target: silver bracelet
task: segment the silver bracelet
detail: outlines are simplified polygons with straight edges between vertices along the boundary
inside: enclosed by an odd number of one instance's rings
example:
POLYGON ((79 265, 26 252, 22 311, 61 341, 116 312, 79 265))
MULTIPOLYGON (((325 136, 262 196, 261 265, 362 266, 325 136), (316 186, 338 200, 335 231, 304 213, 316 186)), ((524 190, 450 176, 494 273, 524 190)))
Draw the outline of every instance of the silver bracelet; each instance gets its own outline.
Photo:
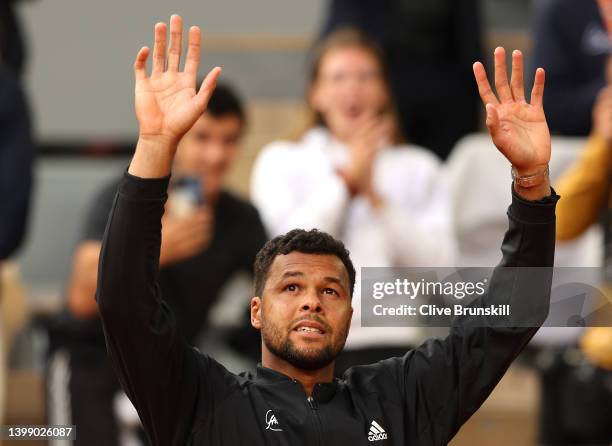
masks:
POLYGON ((537 186, 541 184, 543 179, 546 179, 549 175, 549 166, 547 165, 545 169, 539 172, 533 174, 522 176, 519 175, 514 166, 512 166, 511 170, 511 174, 512 178, 516 185, 526 188, 537 186))

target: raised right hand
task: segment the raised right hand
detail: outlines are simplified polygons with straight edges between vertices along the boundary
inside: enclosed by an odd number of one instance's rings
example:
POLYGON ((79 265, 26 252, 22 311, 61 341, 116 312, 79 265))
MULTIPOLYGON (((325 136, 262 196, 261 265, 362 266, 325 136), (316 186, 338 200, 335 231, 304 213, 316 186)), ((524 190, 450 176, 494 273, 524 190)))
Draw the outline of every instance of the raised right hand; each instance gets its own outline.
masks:
POLYGON ((140 128, 136 151, 128 170, 130 174, 143 178, 160 178, 169 175, 179 139, 189 130, 204 111, 213 92, 221 69, 217 67, 210 71, 197 92, 195 83, 200 57, 200 30, 196 25, 189 30, 189 42, 184 71, 179 71, 182 36, 182 19, 177 14, 171 17, 170 31, 171 35, 166 65, 166 23, 158 23, 155 27, 155 41, 151 76, 147 77, 145 68, 150 48, 144 47, 139 51, 134 66, 136 80, 135 95, 135 103, 136 113, 140 128))
POLYGON ((144 47, 139 51, 134 66, 136 82, 135 93, 135 106, 141 137, 161 137, 177 141, 188 131, 202 114, 215 87, 216 80, 221 70, 217 66, 206 76, 199 91, 196 92, 196 79, 200 58, 201 35, 199 27, 194 26, 189 29, 188 48, 184 70, 180 72, 180 61, 182 41, 182 20, 180 16, 172 15, 170 23, 170 46, 166 52, 166 23, 157 23, 155 27, 155 40, 153 54, 153 65, 150 78, 146 74, 146 63, 149 53, 149 47, 144 47))

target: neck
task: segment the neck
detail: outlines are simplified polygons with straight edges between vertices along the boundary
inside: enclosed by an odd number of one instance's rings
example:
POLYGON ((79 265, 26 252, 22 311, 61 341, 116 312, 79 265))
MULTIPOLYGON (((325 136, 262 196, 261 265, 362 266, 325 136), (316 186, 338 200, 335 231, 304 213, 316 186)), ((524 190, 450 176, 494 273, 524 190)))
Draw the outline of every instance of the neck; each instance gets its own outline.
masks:
POLYGON ((210 191, 206 192, 208 191, 203 190, 202 192, 204 195, 205 199, 205 203, 213 208, 216 203, 220 194, 220 190, 210 191))
POLYGON ((309 397, 313 394, 314 386, 318 383, 323 383, 332 382, 334 378, 334 369, 335 361, 322 368, 314 370, 309 370, 298 368, 275 355, 267 349, 265 345, 262 345, 262 365, 265 367, 288 376, 297 381, 301 384, 305 392, 309 397))

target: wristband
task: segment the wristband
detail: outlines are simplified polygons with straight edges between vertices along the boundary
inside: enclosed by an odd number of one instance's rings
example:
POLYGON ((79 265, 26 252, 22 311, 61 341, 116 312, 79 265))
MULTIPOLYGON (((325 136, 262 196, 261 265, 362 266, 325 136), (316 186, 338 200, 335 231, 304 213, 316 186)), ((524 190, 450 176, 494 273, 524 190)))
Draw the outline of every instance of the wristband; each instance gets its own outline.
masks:
POLYGON ((524 188, 528 188, 540 185, 544 179, 546 179, 549 175, 549 166, 547 165, 545 169, 539 172, 533 174, 522 176, 519 175, 514 166, 512 166, 511 170, 511 174, 512 178, 516 185, 524 188))

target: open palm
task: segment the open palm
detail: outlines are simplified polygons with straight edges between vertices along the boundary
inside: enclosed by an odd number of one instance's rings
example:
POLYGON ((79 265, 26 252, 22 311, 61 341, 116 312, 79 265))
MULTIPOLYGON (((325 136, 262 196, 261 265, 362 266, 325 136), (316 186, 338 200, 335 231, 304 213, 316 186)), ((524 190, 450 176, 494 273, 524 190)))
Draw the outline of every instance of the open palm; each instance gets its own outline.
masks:
POLYGON ((215 87, 217 77, 220 73, 220 68, 215 68, 208 74, 198 92, 196 88, 196 79, 200 56, 201 37, 199 27, 190 27, 184 71, 180 71, 180 59, 182 47, 182 18, 175 14, 170 20, 170 45, 166 52, 166 23, 158 23, 155 27, 155 40, 153 54, 153 65, 150 77, 146 75, 146 63, 149 53, 149 48, 143 47, 138 54, 134 66, 136 80, 135 93, 135 106, 141 136, 165 137, 171 140, 178 140, 188 131, 202 114, 215 87))
POLYGON ((479 62, 474 64, 474 73, 481 98, 487 108, 487 125, 493 141, 496 146, 518 171, 530 172, 535 168, 547 165, 551 155, 551 140, 542 105, 544 85, 544 72, 541 68, 536 71, 534 84, 531 96, 531 103, 527 103, 524 96, 523 77, 523 57, 520 51, 514 51, 512 57, 512 77, 509 85, 506 72, 505 51, 502 47, 498 47, 495 51, 495 81, 497 96, 493 93, 483 65, 479 62))

